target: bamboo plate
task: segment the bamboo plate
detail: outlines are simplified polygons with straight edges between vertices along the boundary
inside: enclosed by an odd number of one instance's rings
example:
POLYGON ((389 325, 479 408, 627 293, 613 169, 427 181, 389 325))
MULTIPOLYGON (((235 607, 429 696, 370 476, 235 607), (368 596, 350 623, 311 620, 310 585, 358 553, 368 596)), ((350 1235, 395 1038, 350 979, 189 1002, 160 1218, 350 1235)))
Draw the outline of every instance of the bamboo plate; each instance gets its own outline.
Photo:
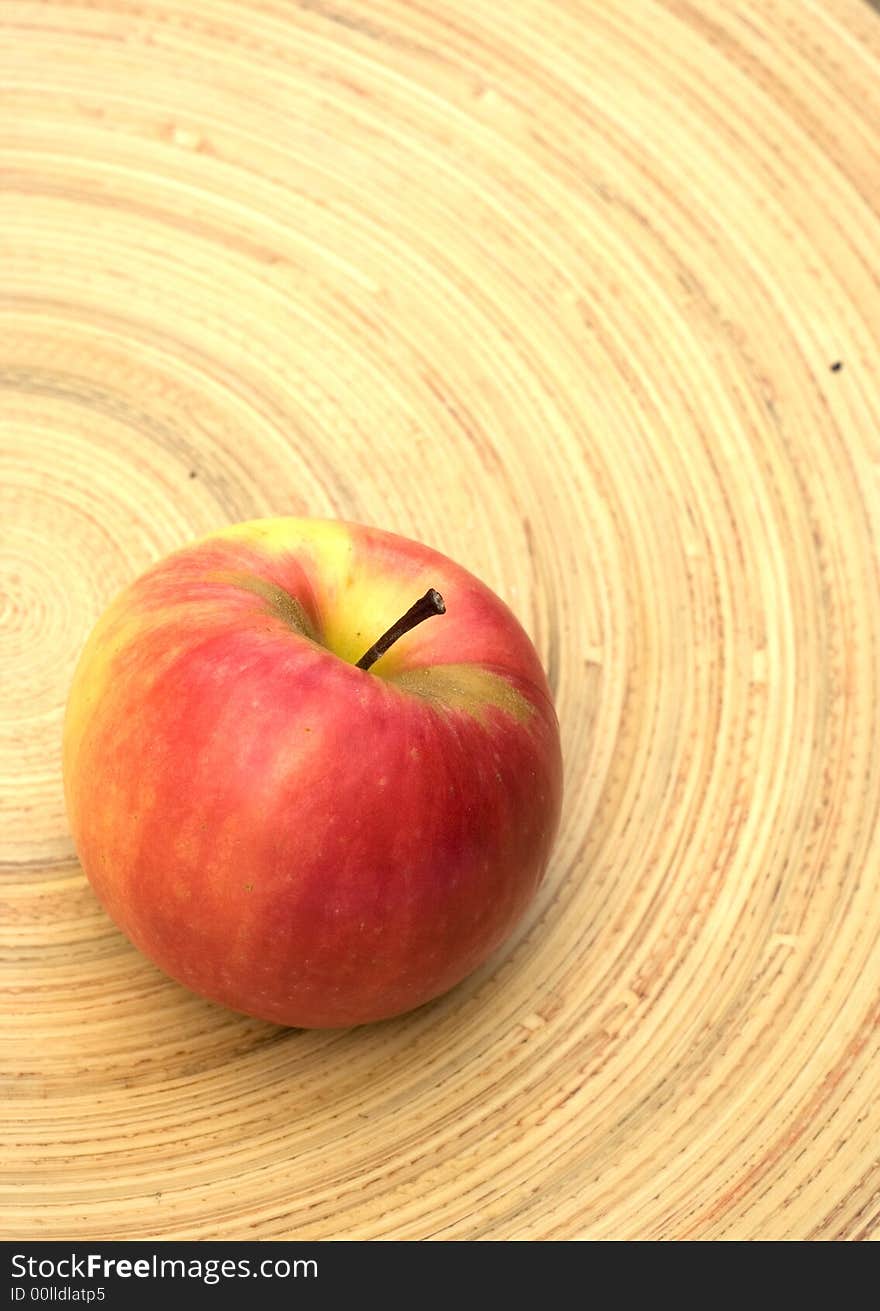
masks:
POLYGON ((12 1237, 704 1238, 864 1238, 878 1235, 878 1065, 880 542, 880 296, 880 17, 856 0, 763 3, 414 0, 109 0, 6 3, 2 7, 2 674, 3 1234, 12 1237), (468 565, 508 600, 534 635, 558 695, 568 786, 562 832, 541 897, 509 948, 445 999, 398 1021, 342 1033, 291 1032, 224 1012, 171 984, 129 946, 100 911, 74 859, 62 808, 59 741, 63 702, 79 647, 111 594, 155 558, 215 526, 281 512, 367 521, 423 539, 468 565))

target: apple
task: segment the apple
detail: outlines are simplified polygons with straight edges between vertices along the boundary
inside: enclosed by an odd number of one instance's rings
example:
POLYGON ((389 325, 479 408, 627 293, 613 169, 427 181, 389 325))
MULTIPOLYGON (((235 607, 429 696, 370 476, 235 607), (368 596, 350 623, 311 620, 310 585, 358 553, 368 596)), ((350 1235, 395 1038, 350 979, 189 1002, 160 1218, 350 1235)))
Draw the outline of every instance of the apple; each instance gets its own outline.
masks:
POLYGON ((374 528, 334 521, 275 518, 240 524, 196 541, 155 564, 115 598, 92 631, 74 674, 64 725, 64 796, 77 853, 99 900, 131 941, 168 975, 196 992, 236 1010, 286 1025, 313 1028, 350 1026, 394 1016, 442 994, 474 970, 502 943, 524 912, 544 875, 559 819, 563 774, 557 719, 544 673, 532 643, 507 606, 472 574, 426 546, 374 528))

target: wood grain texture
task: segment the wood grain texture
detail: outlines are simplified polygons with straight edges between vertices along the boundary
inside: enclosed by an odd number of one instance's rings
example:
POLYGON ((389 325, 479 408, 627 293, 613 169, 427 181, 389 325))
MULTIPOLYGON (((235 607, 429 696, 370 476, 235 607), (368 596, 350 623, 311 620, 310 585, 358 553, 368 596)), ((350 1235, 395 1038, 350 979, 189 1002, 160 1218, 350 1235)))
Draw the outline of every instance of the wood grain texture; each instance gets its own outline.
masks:
POLYGON ((0 806, 3 1237, 720 1238, 864 1239, 880 1234, 877 1074, 880 1051, 880 572, 880 16, 864 3, 538 0, 145 0, 5 1, 1 9, 0 570, 0 806), (472 569, 506 598, 535 637, 557 695, 568 775, 562 835, 539 900, 509 948, 448 997, 401 1020, 343 1033, 285 1032, 190 997, 141 958, 102 915, 74 859, 62 807, 59 728, 67 687, 85 635, 114 591, 151 561, 194 536, 239 519, 286 513, 360 519, 425 540, 472 569))

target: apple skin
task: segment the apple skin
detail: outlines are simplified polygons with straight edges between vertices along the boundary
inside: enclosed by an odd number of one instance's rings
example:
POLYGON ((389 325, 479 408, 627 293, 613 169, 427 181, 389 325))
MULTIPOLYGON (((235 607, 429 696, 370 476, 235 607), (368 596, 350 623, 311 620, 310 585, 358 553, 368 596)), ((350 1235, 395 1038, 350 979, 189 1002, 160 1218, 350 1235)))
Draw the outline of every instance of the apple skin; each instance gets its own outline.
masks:
POLYGON ((281 518, 252 521, 201 539, 158 562, 116 597, 94 628, 77 666, 64 719, 65 802, 78 855, 99 900, 131 941, 172 978, 226 1007, 289 1026, 345 1027, 394 1016, 440 995, 473 971, 503 942, 525 910, 544 875, 560 815, 562 770, 558 725, 548 685, 533 645, 506 605, 470 573, 424 545, 373 528, 331 521, 281 518), (404 635, 368 672, 355 667, 359 657, 430 586, 442 592, 447 610, 404 635))

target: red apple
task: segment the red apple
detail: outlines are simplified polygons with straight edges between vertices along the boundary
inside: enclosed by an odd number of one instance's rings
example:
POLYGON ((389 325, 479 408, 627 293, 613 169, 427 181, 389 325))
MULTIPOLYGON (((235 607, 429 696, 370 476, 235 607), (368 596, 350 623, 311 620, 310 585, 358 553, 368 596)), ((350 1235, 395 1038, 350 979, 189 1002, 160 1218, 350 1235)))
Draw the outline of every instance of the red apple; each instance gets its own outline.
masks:
POLYGON ((562 784, 558 726, 545 676, 530 640, 505 604, 474 576, 431 549, 395 535, 352 524, 279 518, 245 523, 193 543, 153 566, 114 600, 89 638, 76 670, 65 719, 64 766, 66 804, 78 854, 101 903, 132 941, 170 976, 208 998, 261 1018, 304 1028, 348 1026, 400 1014, 445 992, 483 962, 515 926, 543 877, 558 821, 562 784), (364 654, 426 592, 388 641, 407 629, 379 659, 364 654), (431 588, 446 600, 443 616, 431 588))

